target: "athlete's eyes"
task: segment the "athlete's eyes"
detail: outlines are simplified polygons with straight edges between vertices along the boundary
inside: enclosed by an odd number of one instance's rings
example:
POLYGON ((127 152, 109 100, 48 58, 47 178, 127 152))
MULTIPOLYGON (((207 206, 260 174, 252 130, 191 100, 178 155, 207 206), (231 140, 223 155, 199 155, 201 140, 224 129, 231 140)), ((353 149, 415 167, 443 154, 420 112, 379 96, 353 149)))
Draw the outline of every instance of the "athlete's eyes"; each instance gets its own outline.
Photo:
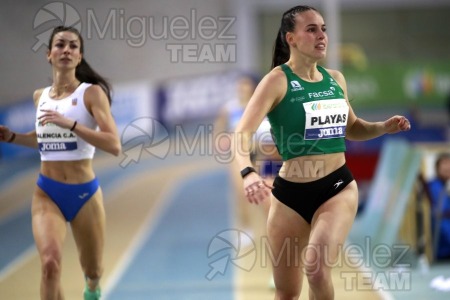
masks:
MULTIPOLYGON (((307 32, 316 32, 317 30, 317 28, 315 27, 309 27, 307 30, 307 32)), ((326 32, 326 27, 322 27, 321 30, 322 32, 326 32)))
MULTIPOLYGON (((64 48, 66 44, 62 42, 58 42, 53 45, 57 48, 64 48)), ((75 49, 79 48, 78 44, 74 43, 70 43, 69 46, 71 49, 75 49)))

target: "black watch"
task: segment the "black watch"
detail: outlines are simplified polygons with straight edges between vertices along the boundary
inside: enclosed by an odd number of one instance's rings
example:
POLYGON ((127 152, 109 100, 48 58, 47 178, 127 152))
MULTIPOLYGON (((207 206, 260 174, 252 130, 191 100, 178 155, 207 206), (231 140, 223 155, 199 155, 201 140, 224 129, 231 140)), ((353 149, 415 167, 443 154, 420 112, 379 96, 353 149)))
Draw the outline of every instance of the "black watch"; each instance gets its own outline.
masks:
POLYGON ((242 178, 244 178, 249 174, 253 172, 257 172, 256 171, 253 167, 247 167, 243 169, 240 172, 242 178))

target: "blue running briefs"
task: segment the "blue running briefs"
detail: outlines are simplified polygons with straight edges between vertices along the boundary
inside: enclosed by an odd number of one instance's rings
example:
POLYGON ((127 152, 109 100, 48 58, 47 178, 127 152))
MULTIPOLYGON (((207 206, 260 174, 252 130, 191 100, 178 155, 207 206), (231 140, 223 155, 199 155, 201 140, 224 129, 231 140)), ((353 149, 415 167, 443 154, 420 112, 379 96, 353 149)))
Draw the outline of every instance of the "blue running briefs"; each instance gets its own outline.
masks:
POLYGON ((39 173, 37 184, 50 198, 58 207, 68 222, 72 221, 82 207, 95 193, 99 187, 99 183, 96 177, 92 181, 80 184, 69 184, 58 182, 39 173))

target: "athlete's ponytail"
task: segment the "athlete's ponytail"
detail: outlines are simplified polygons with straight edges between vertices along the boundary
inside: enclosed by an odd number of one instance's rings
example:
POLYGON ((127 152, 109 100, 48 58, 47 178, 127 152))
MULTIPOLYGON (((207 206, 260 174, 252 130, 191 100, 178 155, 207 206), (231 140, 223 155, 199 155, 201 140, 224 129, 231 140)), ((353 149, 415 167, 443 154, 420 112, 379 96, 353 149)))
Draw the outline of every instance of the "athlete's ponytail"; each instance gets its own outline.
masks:
POLYGON ((285 37, 285 33, 283 33, 282 29, 280 26, 273 48, 273 52, 271 68, 272 69, 288 61, 290 55, 290 51, 288 46, 286 44, 285 37))
POLYGON ((108 100, 111 106, 112 99, 111 94, 111 86, 108 81, 96 72, 87 62, 84 58, 84 43, 83 39, 81 35, 77 29, 73 27, 62 26, 58 26, 54 28, 49 40, 48 48, 50 52, 55 34, 66 31, 71 32, 77 35, 80 41, 80 52, 83 56, 82 60, 76 68, 75 72, 75 76, 80 82, 84 82, 93 84, 97 84, 103 89, 107 96, 108 100))
POLYGON ((310 10, 318 11, 314 8, 309 6, 296 6, 283 13, 280 27, 273 47, 273 51, 271 69, 272 69, 288 61, 289 60, 290 52, 289 46, 286 40, 286 32, 293 32, 295 28, 295 18, 297 13, 301 13, 310 10))
POLYGON ((110 104, 110 106, 112 101, 111 96, 111 87, 108 81, 105 79, 94 70, 91 67, 83 57, 81 61, 79 64, 76 68, 75 75, 77 79, 81 82, 91 83, 93 84, 97 84, 103 89, 107 96, 110 104))

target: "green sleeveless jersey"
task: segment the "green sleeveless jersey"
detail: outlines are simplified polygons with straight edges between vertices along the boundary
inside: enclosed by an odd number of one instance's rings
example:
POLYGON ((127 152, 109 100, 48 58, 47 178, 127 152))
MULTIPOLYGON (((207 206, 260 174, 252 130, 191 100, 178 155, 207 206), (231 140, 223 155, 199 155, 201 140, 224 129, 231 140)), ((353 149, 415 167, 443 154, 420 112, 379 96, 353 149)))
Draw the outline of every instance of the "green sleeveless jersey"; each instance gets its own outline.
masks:
POLYGON ((317 66, 318 71, 322 72, 323 80, 319 82, 306 82, 299 77, 284 63, 281 67, 287 78, 287 91, 283 99, 273 110, 268 113, 268 118, 271 125, 274 141, 283 160, 286 160, 301 156, 345 152, 345 133, 349 109, 342 89, 339 85, 323 67, 317 66))

